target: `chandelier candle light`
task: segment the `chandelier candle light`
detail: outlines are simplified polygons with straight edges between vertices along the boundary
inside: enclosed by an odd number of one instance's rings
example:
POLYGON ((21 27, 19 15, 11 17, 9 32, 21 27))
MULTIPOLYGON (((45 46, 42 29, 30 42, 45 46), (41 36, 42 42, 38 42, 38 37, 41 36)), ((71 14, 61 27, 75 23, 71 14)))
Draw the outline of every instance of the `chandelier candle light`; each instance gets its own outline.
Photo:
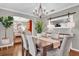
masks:
POLYGON ((33 14, 40 18, 43 18, 46 14, 47 13, 45 8, 42 8, 42 5, 40 3, 38 10, 37 7, 34 11, 33 9, 33 14))

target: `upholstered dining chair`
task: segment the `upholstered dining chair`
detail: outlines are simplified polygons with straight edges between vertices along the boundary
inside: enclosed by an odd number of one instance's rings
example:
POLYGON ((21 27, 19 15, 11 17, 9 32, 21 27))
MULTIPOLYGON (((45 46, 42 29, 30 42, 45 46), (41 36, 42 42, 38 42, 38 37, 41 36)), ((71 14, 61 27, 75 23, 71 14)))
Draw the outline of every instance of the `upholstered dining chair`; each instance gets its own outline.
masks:
POLYGON ((57 40, 63 41, 63 39, 67 36, 65 35, 69 35, 73 34, 70 28, 53 28, 53 32, 51 34, 51 38, 57 40))
MULTIPOLYGON (((0 21, 0 40, 4 37, 5 33, 4 29, 5 29, 0 21)), ((0 43, 1 45, 1 41, 0 43)))
POLYGON ((26 36, 28 43, 29 53, 33 56, 35 56, 37 52, 36 46, 32 38, 32 35, 28 35, 26 36))
POLYGON ((59 33, 70 34, 71 32, 71 28, 53 28, 53 32, 55 33, 59 33))
POLYGON ((64 35, 64 37, 61 44, 60 48, 52 50, 51 51, 51 52, 47 54, 51 56, 53 56, 51 55, 58 56, 68 56, 69 54, 70 49, 72 42, 72 37, 66 35, 65 37, 64 35))
POLYGON ((12 47, 14 44, 14 37, 15 39, 14 35, 13 26, 10 26, 12 27, 8 28, 7 32, 7 36, 9 39, 9 43, 12 47))
POLYGON ((25 38, 26 34, 25 36, 23 32, 21 35, 22 41, 22 51, 23 55, 29 55, 28 54, 28 43, 26 37, 25 38), (24 53, 25 51, 25 54, 24 53))
POLYGON ((70 51, 71 46, 73 37, 69 36, 65 36, 62 42, 59 53, 60 56, 68 56, 70 51))
POLYGON ((14 37, 13 30, 13 26, 12 26, 9 28, 8 28, 6 33, 7 39, 3 39, 5 35, 5 30, 3 29, 5 29, 3 25, 0 23, 0 47, 2 51, 5 46, 7 50, 3 51, 3 53, 0 53, 0 55, 13 55, 14 45, 14 37), (5 54, 5 52, 6 52, 6 53, 5 54))
POLYGON ((3 29, 5 29, 1 23, 0 26, 0 36, 1 38, 0 43, 0 47, 7 47, 5 46, 9 47, 7 46, 13 46, 14 42, 14 35, 13 31, 13 27, 12 25, 9 29, 8 27, 6 34, 7 38, 8 39, 4 40, 3 39, 5 35, 5 30, 3 29))

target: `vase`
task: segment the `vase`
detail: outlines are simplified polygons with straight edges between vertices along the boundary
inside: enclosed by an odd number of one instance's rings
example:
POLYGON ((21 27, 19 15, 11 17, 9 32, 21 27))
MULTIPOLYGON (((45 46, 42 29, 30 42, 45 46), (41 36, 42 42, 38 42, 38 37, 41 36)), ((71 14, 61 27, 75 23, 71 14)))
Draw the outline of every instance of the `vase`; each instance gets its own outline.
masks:
POLYGON ((2 44, 9 44, 10 40, 9 42, 9 38, 2 38, 2 41, 1 39, 2 44))
POLYGON ((37 37, 40 38, 42 35, 42 33, 37 33, 37 37))

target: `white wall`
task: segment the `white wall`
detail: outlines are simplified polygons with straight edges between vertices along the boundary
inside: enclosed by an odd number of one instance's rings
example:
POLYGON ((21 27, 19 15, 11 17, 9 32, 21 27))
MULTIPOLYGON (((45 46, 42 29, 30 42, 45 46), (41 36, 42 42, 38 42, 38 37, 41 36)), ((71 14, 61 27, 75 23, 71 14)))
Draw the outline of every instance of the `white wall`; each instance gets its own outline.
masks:
POLYGON ((75 36, 72 42, 72 48, 79 50, 79 12, 75 13, 77 14, 74 14, 73 18, 75 22, 75 26, 73 30, 73 31, 75 34, 75 36))
POLYGON ((51 19, 50 24, 51 26, 52 24, 55 28, 55 26, 58 22, 61 26, 62 29, 62 27, 65 28, 72 28, 76 25, 75 24, 73 20, 73 15, 68 16, 70 17, 66 16, 53 19, 51 19))

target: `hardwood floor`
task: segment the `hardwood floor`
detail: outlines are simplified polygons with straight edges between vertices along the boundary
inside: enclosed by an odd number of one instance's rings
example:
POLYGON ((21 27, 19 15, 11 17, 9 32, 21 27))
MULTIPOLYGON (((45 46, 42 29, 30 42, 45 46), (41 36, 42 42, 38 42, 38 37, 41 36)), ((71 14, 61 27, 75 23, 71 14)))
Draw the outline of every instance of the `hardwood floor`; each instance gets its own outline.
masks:
MULTIPOLYGON (((0 48, 0 56, 22 56, 22 44, 21 37, 16 37, 15 40, 14 46, 12 47, 4 48, 0 48)), ((70 50, 70 51, 69 55, 72 56, 79 56, 79 52, 78 51, 70 50)))
POLYGON ((9 47, 7 48, 8 47, 2 48, 0 48, 0 56, 22 56, 22 42, 20 37, 16 37, 15 40, 14 46, 13 47, 9 47))
POLYGON ((70 52, 70 56, 79 56, 79 51, 76 51, 71 49, 70 52))

